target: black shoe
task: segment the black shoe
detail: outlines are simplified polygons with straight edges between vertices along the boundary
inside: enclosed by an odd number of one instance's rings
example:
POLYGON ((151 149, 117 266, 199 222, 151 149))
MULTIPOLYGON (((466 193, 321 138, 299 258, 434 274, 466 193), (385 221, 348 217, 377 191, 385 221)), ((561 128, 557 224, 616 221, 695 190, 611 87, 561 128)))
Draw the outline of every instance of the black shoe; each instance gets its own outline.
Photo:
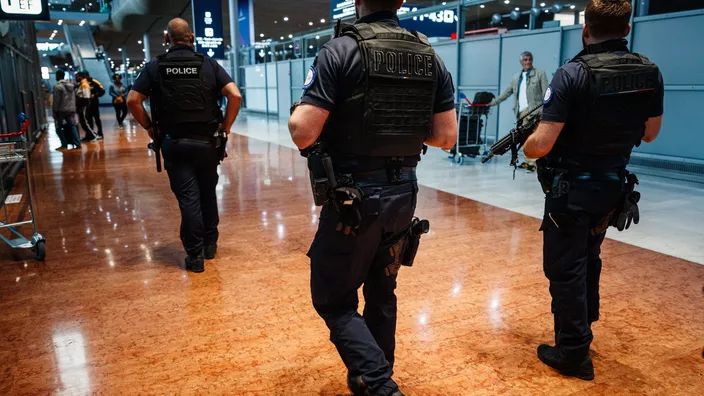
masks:
POLYGON ((538 347, 537 352, 539 359, 545 364, 559 371, 561 375, 575 377, 583 380, 590 381, 594 379, 594 369, 592 360, 588 353, 581 357, 574 359, 569 359, 560 348, 543 344, 538 347))
POLYGON ((104 136, 103 135, 99 135, 97 138, 97 140, 103 140, 104 138, 104 136))
POLYGON ((195 273, 200 273, 204 272, 204 260, 202 255, 193 256, 189 255, 185 258, 186 269, 191 271, 195 273))
POLYGON ((204 255, 205 259, 210 260, 214 259, 216 255, 217 251, 217 244, 213 244, 211 245, 207 245, 204 249, 204 255))
POLYGON ((348 378, 348 387, 352 392, 354 396, 405 396, 399 389, 392 380, 393 389, 391 389, 387 386, 382 386, 377 392, 372 394, 365 383, 361 376, 358 376, 355 381, 348 378))
POLYGON ((519 165, 519 168, 527 169, 529 166, 530 165, 526 162, 524 162, 519 165))
POLYGON ((527 165, 527 167, 526 168, 528 172, 536 172, 537 168, 535 165, 527 165))

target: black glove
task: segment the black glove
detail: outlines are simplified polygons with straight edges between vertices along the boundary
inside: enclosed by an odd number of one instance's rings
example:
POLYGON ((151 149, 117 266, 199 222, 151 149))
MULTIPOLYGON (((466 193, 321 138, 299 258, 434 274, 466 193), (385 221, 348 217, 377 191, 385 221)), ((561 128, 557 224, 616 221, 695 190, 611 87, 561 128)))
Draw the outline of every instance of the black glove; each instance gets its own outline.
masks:
POLYGON ((337 227, 337 231, 344 231, 345 235, 354 234, 354 231, 360 227, 362 218, 361 206, 363 195, 362 191, 356 188, 348 187, 341 187, 336 189, 335 188, 333 201, 336 210, 339 215, 340 221, 337 227))
POLYGON ((637 191, 633 191, 631 194, 627 194, 620 208, 619 207, 611 220, 610 225, 616 228, 620 231, 623 231, 629 229, 632 223, 639 224, 640 217, 638 204, 641 198, 641 194, 637 191))

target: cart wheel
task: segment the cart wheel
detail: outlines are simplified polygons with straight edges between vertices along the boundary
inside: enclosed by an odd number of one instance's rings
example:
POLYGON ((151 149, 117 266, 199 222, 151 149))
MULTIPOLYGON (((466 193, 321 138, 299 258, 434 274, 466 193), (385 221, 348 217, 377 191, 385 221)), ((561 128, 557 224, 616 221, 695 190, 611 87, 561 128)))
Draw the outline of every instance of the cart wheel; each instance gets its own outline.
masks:
POLYGON ((455 154, 454 158, 454 162, 458 164, 460 164, 462 160, 462 154, 458 152, 458 153, 455 154))
POLYGON ((465 157, 463 155, 459 155, 456 159, 457 164, 462 165, 463 165, 465 161, 465 157))
POLYGON ((46 253, 46 250, 45 241, 38 241, 35 247, 35 251, 37 260, 42 261, 44 261, 46 253))

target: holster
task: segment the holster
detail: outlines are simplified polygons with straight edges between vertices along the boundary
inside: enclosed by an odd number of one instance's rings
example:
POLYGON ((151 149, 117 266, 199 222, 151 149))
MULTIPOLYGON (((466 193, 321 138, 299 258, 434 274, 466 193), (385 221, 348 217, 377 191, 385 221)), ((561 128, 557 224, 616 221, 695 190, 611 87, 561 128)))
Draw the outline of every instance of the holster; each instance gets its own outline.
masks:
POLYGON ((221 163, 227 156, 226 149, 228 138, 227 134, 223 129, 218 129, 213 136, 212 143, 214 147, 217 151, 219 160, 221 163))
POLYGON ((569 171, 564 169, 558 169, 549 167, 543 162, 539 161, 537 171, 539 181, 543 190, 546 195, 550 194, 552 198, 559 198, 567 194, 570 189, 569 171))
POLYGON ((325 157, 329 158, 328 154, 324 152, 320 146, 315 145, 301 152, 307 159, 310 179, 315 205, 320 206, 330 203, 332 194, 332 188, 331 183, 325 169, 324 163, 325 157))

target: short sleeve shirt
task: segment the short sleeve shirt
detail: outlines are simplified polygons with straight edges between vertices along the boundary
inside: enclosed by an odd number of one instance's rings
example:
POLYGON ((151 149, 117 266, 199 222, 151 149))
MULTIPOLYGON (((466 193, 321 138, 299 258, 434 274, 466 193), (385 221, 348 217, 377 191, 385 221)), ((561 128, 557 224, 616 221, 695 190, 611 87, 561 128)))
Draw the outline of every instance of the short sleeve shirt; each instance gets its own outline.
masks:
MULTIPOLYGON (((332 111, 337 104, 352 96, 355 87, 362 82, 364 75, 362 56, 356 41, 350 37, 340 37, 330 41, 320 50, 313 67, 309 72, 305 87, 301 102, 332 111)), ((451 76, 441 59, 436 55, 436 75, 438 76, 436 96, 434 107, 435 114, 453 110, 455 106, 454 86, 451 76)), ((391 12, 378 12, 359 19, 360 23, 382 22, 398 26, 399 22, 397 17, 391 12)))

